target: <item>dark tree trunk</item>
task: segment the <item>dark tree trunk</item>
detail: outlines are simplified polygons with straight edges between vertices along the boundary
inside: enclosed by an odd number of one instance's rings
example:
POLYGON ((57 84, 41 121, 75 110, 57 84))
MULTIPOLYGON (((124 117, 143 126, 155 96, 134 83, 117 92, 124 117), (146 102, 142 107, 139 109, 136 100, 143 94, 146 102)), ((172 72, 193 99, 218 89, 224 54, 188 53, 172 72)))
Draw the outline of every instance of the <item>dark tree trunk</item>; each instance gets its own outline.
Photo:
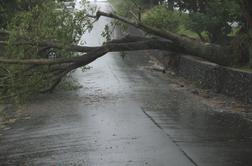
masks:
MULTIPOLYGON (((252 1, 250 0, 240 0, 242 9, 243 9, 243 14, 246 21, 247 26, 246 29, 248 29, 248 34, 249 36, 252 32, 252 1)), ((252 42, 251 43, 250 41, 249 48, 249 65, 251 69, 252 67, 252 42)), ((252 36, 249 37, 252 38, 252 36)), ((250 40, 251 42, 252 39, 250 40)))
POLYGON ((168 0, 168 9, 173 11, 174 9, 174 0, 168 0))

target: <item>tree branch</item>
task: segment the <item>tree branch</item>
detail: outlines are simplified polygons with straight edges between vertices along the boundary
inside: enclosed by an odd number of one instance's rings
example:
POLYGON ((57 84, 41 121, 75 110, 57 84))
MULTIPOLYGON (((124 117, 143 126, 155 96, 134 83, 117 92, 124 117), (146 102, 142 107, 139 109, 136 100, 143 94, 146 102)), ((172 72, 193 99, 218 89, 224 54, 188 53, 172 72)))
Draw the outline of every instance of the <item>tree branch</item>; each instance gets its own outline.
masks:
MULTIPOLYGON (((71 44, 63 44, 55 42, 49 41, 33 42, 27 41, 29 42, 19 42, 11 43, 15 46, 23 46, 27 45, 34 46, 50 48, 63 49, 68 50, 66 51, 81 52, 88 52, 93 50, 97 48, 93 47, 90 47, 77 45, 71 44)), ((7 45, 11 44, 6 41, 0 41, 0 45, 5 46, 9 46, 7 45)))
MULTIPOLYGON (((0 63, 7 64, 17 64, 21 65, 26 64, 47 65, 51 65, 69 63, 76 63, 84 58, 89 57, 91 52, 94 57, 96 53, 98 57, 100 55, 98 50, 106 50, 106 52, 104 53, 111 52, 131 51, 142 50, 155 49, 166 50, 177 51, 181 51, 181 48, 180 48, 175 45, 171 41, 162 39, 158 39, 153 38, 153 39, 138 37, 127 37, 120 40, 113 40, 99 47, 90 47, 88 53, 81 56, 76 57, 59 59, 55 60, 43 59, 23 59, 19 60, 15 59, 8 59, 0 58, 0 63)), ((87 51, 87 47, 79 46, 71 46, 73 50, 77 51, 81 51, 81 49, 87 51)), ((52 47, 56 44, 51 44, 52 47)))
POLYGON ((50 65, 57 64, 70 63, 74 62, 76 58, 70 58, 54 60, 44 59, 26 59, 22 60, 12 59, 8 59, 0 58, 0 63, 5 64, 10 64, 23 65, 27 64, 42 65, 50 65))
POLYGON ((148 33, 170 40, 176 45, 185 51, 186 53, 201 57, 213 62, 224 65, 229 65, 233 63, 234 57, 235 56, 232 51, 233 51, 230 46, 226 47, 214 44, 201 42, 191 39, 190 38, 178 35, 169 31, 165 31, 151 27, 142 23, 138 22, 134 22, 125 18, 112 13, 108 13, 100 11, 98 11, 95 18, 98 19, 102 16, 111 18, 115 19, 132 26, 142 30, 148 33))

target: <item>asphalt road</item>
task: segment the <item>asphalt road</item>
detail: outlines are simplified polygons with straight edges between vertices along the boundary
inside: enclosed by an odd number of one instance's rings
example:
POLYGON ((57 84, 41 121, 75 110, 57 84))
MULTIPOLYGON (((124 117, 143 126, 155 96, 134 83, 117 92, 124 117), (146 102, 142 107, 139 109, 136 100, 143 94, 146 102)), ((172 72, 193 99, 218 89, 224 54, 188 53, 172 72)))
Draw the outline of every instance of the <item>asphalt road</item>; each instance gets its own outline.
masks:
MULTIPOLYGON (((250 121, 246 120, 238 114, 226 113, 206 105, 195 95, 186 91, 165 74, 150 71, 145 68, 150 65, 149 58, 145 52, 134 52, 123 58, 116 53, 110 53, 91 64, 91 69, 84 72, 79 70, 74 73, 74 77, 78 79, 83 88, 73 91, 59 92, 46 96, 36 96, 33 102, 26 107, 26 111, 31 113, 31 118, 25 118, 18 121, 8 130, 0 132, 0 165, 6 166, 11 165, 29 166, 34 165, 49 165, 53 166, 64 165, 103 166, 143 166, 147 165, 154 166, 252 166, 252 125, 250 121)), ((111 21, 103 17, 101 21, 97 22, 92 33, 83 36, 88 45, 96 45, 104 42, 100 37, 103 26, 111 21)), ((109 5, 104 2, 96 2, 102 10, 109 10, 109 5)))

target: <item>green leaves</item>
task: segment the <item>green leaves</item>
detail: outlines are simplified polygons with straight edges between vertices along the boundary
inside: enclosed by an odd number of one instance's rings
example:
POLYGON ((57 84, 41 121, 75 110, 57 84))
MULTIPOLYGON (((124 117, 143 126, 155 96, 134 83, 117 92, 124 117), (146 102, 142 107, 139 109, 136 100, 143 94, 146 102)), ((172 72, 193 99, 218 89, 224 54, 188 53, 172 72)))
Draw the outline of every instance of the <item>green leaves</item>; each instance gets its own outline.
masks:
POLYGON ((151 26, 161 29, 168 30, 174 32, 176 32, 177 31, 179 26, 183 20, 184 19, 182 13, 180 13, 177 11, 172 11, 168 10, 165 6, 156 6, 144 13, 143 18, 143 22, 148 25, 151 26))
POLYGON ((107 41, 111 41, 112 30, 111 32, 110 27, 108 23, 107 26, 106 24, 104 30, 101 34, 103 38, 104 37, 106 40, 107 41))
POLYGON ((240 12, 241 14, 239 3, 235 0, 211 0, 209 1, 208 1, 198 8, 189 11, 190 20, 188 23, 188 28, 198 33, 207 32, 209 38, 211 42, 215 42, 219 43, 228 39, 228 34, 230 34, 232 30, 231 24, 235 22, 238 22, 240 17, 240 12))
MULTIPOLYGON (((90 10, 90 6, 86 0, 82 0, 82 8, 77 10, 69 10, 63 3, 50 0, 39 0, 33 1, 23 0, 21 1, 15 0, 13 5, 16 9, 9 18, 7 28, 10 33, 8 41, 8 46, 6 47, 5 58, 20 59, 44 59, 48 58, 48 53, 51 47, 42 47, 37 43, 55 41, 62 46, 78 43, 82 35, 87 31, 92 30, 92 22, 87 14, 90 10), (23 44, 25 43, 33 43, 31 44, 23 44)), ((1 65, 1 67, 8 71, 8 76, 5 76, 4 80, 0 80, 0 84, 5 85, 0 88, 0 101, 2 96, 16 96, 13 98, 22 99, 31 96, 31 95, 49 87, 58 79, 59 73, 62 73, 64 67, 59 65, 57 66, 21 65, 1 65)), ((73 52, 65 50, 64 47, 61 49, 54 49, 57 55, 57 58, 63 58, 76 56, 73 52)), ((1 72, 0 77, 1 79, 1 72)))

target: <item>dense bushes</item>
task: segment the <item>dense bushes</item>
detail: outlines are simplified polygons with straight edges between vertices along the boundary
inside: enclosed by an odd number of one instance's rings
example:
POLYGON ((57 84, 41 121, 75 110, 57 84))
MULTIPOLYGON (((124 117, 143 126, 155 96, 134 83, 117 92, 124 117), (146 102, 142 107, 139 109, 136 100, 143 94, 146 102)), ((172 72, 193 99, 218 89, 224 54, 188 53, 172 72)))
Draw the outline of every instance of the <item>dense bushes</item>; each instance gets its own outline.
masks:
POLYGON ((167 9, 166 7, 162 6, 156 6, 146 11, 143 15, 143 22, 148 25, 151 26, 161 29, 166 29, 173 32, 177 32, 180 25, 181 24, 183 24, 183 15, 178 12, 174 12, 167 9))

